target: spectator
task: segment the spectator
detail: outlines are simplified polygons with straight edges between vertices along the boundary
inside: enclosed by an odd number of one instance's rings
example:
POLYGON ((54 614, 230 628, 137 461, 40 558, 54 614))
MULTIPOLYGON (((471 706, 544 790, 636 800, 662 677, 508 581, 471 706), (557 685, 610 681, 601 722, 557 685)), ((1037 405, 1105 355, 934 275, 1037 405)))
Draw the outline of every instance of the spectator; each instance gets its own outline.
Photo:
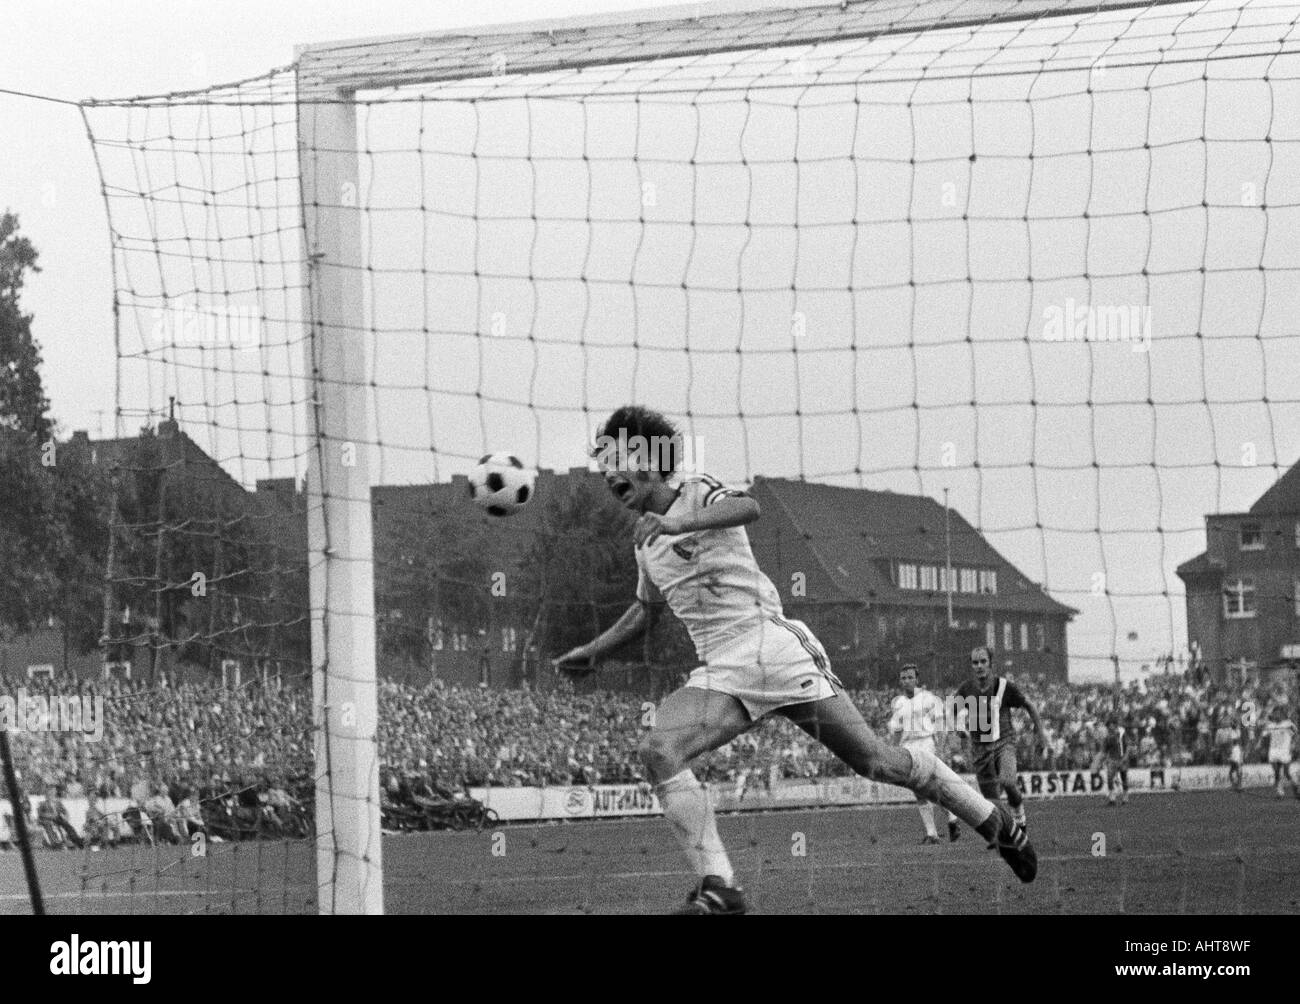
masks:
POLYGON ((68 842, 79 848, 83 847, 83 842, 70 821, 68 811, 59 797, 57 789, 51 785, 46 788, 45 798, 37 808, 37 821, 48 847, 61 850, 68 842))

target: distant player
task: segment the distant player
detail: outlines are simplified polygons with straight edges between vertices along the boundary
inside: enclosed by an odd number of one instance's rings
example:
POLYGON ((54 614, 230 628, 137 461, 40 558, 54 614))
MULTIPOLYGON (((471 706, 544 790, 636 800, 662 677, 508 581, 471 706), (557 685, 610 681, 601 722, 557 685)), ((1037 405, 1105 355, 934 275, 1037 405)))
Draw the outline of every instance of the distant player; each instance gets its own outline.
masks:
MULTIPOLYGON (((936 695, 918 686, 918 672, 915 664, 906 664, 899 670, 899 685, 902 693, 893 699, 888 727, 892 737, 899 739, 906 750, 921 749, 942 759, 942 752, 936 747, 936 738, 943 733, 945 716, 942 702, 936 695)), ((934 816, 935 804, 918 794, 917 801, 925 832, 923 844, 939 844, 934 816)), ((961 835, 956 815, 949 811, 947 817, 949 841, 956 841, 961 835)))
POLYGON ((719 836, 709 791, 690 770, 691 761, 730 742, 772 711, 782 714, 825 745, 858 774, 907 788, 949 808, 987 839, 1024 883, 1036 876, 1036 856, 1024 830, 1004 807, 990 803, 929 752, 892 747, 870 729, 831 671, 824 649, 804 624, 784 617, 777 589, 756 565, 744 527, 761 515, 754 498, 705 476, 680 474, 681 436, 663 415, 635 405, 616 410, 599 432, 594 453, 613 496, 638 517, 632 532, 638 575, 637 598, 618 621, 595 639, 554 659, 555 669, 581 676, 594 670, 595 661, 645 632, 665 603, 689 631, 703 665, 692 672, 685 686, 663 699, 640 751, 665 815, 699 879, 680 915, 732 915, 746 913, 746 902, 719 836))
POLYGON ((1127 770, 1127 758, 1128 754, 1126 729, 1113 717, 1108 724, 1107 732, 1103 739, 1102 755, 1108 793, 1107 804, 1111 806, 1122 805, 1127 802, 1128 789, 1127 770), (1115 786, 1116 776, 1120 782, 1118 797, 1115 786))
POLYGON ((959 713, 958 728, 970 739, 972 759, 981 793, 987 798, 995 801, 1004 790, 1016 822, 1023 827, 1027 825, 1022 794, 1018 788, 1014 736, 1010 712, 1019 707, 1031 717, 1040 745, 1045 734, 1038 711, 1012 682, 992 673, 991 649, 982 645, 972 649, 971 662, 974 678, 962 684, 956 693, 964 708, 959 713))
POLYGON ((1234 718, 1225 719, 1215 733, 1215 744, 1228 765, 1229 779, 1232 789, 1238 791, 1242 791, 1242 772, 1243 754, 1240 729, 1234 718))
POLYGON ((1298 728, 1286 715, 1285 709, 1280 705, 1275 705, 1270 713, 1269 720, 1262 728, 1263 738, 1268 747, 1268 761, 1272 768, 1276 797, 1280 799, 1285 796, 1283 778, 1291 782, 1293 793, 1300 799, 1300 786, 1290 772, 1293 744, 1298 728))

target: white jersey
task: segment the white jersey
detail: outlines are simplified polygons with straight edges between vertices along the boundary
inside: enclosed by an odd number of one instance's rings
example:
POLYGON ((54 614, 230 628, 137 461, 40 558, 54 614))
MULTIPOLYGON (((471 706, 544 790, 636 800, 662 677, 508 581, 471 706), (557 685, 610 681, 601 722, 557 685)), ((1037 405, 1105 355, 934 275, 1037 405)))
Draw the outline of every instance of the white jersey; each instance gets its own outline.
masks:
MULTIPOLYGON (((770 618, 783 616, 777 589, 756 564, 745 529, 741 526, 697 531, 677 536, 662 535, 649 545, 635 549, 638 572, 637 597, 646 603, 664 600, 688 630, 700 658, 706 662, 723 647, 759 627, 770 618)), ((704 475, 683 476, 675 485, 680 493, 665 515, 676 516, 696 513, 725 497, 745 494, 704 475)))
POLYGON ((1292 735, 1295 727, 1289 718, 1279 722, 1270 721, 1263 726, 1263 730, 1268 739, 1269 745, 1269 762, 1290 762, 1292 755, 1292 735))
POLYGON ((932 742, 943 722, 944 712, 942 703, 936 695, 919 687, 911 698, 901 694, 894 698, 889 726, 890 733, 901 733, 901 742, 905 745, 913 743, 932 742))

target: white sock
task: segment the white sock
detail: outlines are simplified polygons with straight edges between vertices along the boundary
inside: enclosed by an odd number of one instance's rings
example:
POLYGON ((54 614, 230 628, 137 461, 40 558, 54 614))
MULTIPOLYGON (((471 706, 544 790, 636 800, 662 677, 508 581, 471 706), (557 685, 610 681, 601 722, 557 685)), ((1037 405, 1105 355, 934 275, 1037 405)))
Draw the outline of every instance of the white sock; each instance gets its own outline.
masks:
POLYGON ((986 821, 994 811, 994 805, 983 797, 978 790, 967 784, 950 768, 926 750, 911 750, 912 766, 906 786, 926 798, 936 802, 969 825, 976 828, 986 821))
POLYGON ((707 787, 701 784, 690 769, 685 769, 655 788, 666 817, 672 825, 680 843, 697 875, 703 877, 713 875, 720 877, 729 885, 733 883, 734 873, 717 831, 716 821, 707 787))
POLYGON ((934 819, 934 807, 929 801, 918 804, 918 809, 920 813, 927 836, 932 837, 937 837, 934 819))

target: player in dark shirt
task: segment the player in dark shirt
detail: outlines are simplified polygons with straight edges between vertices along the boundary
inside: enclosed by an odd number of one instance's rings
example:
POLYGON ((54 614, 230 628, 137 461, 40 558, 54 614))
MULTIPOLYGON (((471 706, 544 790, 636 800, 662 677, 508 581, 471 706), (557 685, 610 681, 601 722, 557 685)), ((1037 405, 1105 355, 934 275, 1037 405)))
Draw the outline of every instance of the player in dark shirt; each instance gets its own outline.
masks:
POLYGON ((996 800, 1003 789, 1016 819, 1022 826, 1026 825, 1023 797, 1018 787, 1014 732, 1010 712, 1016 708, 1024 710, 1032 719, 1039 744, 1044 741, 1044 727, 1036 709, 1015 684, 992 673, 991 649, 980 645, 971 651, 971 662, 974 678, 960 685, 956 693, 962 709, 958 726, 970 739, 970 752, 981 793, 990 800, 996 800))

